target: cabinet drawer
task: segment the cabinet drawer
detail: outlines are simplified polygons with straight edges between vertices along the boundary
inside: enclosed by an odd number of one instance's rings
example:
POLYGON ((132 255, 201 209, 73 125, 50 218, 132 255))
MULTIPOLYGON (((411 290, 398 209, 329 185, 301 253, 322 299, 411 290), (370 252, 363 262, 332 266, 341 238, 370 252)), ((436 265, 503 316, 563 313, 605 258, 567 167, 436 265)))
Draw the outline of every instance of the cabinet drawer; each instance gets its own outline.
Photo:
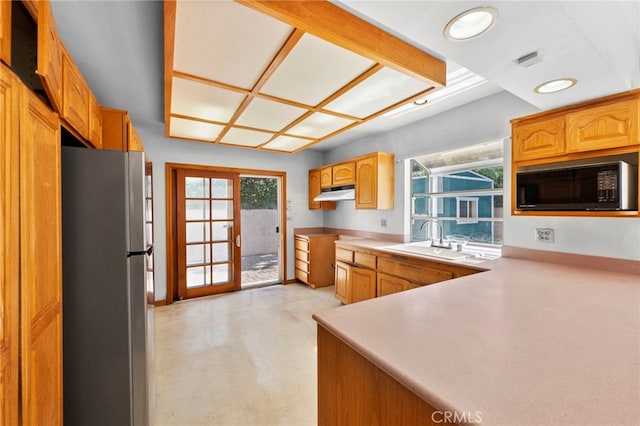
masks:
POLYGON ((297 250, 295 250, 295 258, 296 260, 300 260, 306 262, 310 261, 309 260, 309 255, 307 251, 297 250))
POLYGON ((305 262, 297 259, 295 261, 295 268, 300 270, 306 273, 309 273, 309 268, 308 263, 305 262))
POLYGON ((336 247, 336 251, 335 255, 336 257, 336 261, 342 261, 350 263, 353 263, 354 257, 354 253, 352 250, 336 247))
POLYGON ((424 266, 415 265, 381 257, 378 261, 378 271, 409 280, 419 284, 429 284, 451 279, 453 278, 453 272, 435 269, 424 266))
POLYGON ((353 254, 353 263, 362 266, 373 269, 377 269, 377 256, 371 254, 354 251, 353 254))
POLYGON ((295 249, 297 250, 308 251, 309 249, 309 244, 308 240, 299 238, 296 238, 295 241, 295 249))
POLYGON ((309 280, 308 278, 309 274, 307 272, 297 269, 295 271, 295 276, 298 280, 307 284, 309 284, 309 280))

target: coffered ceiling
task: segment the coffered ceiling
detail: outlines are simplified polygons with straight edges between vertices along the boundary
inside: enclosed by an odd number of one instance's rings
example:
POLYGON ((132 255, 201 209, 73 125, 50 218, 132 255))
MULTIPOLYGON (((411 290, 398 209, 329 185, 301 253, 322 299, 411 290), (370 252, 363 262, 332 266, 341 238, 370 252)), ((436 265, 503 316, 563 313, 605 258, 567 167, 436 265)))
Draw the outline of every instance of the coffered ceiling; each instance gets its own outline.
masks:
POLYGON ((316 144, 415 100, 444 85, 446 79, 444 62, 386 33, 328 2, 262 2, 258 1, 222 2, 177 1, 165 3, 165 132, 168 137, 265 150, 293 153, 316 144))

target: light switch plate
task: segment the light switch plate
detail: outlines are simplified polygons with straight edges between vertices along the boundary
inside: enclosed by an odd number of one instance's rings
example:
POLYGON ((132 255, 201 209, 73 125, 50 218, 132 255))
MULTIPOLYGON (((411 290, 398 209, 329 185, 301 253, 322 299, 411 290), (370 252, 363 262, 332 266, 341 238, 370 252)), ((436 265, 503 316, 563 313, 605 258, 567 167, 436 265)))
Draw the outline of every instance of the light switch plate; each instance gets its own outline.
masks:
POLYGON ((555 241, 554 230, 553 228, 536 228, 536 240, 537 242, 546 243, 554 243, 555 241))

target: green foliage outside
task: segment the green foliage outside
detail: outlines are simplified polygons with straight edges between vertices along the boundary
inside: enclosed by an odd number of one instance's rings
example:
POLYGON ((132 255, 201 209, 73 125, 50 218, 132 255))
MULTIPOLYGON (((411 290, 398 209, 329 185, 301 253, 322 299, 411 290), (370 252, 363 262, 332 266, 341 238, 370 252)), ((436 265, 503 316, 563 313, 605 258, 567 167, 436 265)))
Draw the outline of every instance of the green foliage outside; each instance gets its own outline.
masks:
POLYGON ((494 188, 503 188, 503 169, 502 165, 498 166, 490 167, 478 169, 473 170, 473 171, 486 177, 494 181, 494 188))
POLYGON ((271 178, 263 178, 241 177, 240 181, 241 203, 241 209, 277 209, 277 179, 271 178))

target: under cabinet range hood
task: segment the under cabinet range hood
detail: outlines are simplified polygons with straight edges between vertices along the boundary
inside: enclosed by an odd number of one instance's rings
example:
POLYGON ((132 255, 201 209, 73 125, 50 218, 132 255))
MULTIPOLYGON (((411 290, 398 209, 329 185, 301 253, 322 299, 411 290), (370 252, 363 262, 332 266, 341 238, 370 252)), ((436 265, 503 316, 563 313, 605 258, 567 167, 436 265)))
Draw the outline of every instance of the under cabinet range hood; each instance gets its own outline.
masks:
POLYGON ((326 189, 319 195, 314 198, 314 201, 318 202, 321 201, 334 201, 351 200, 355 200, 355 191, 354 187, 339 187, 337 188, 330 188, 326 189))

